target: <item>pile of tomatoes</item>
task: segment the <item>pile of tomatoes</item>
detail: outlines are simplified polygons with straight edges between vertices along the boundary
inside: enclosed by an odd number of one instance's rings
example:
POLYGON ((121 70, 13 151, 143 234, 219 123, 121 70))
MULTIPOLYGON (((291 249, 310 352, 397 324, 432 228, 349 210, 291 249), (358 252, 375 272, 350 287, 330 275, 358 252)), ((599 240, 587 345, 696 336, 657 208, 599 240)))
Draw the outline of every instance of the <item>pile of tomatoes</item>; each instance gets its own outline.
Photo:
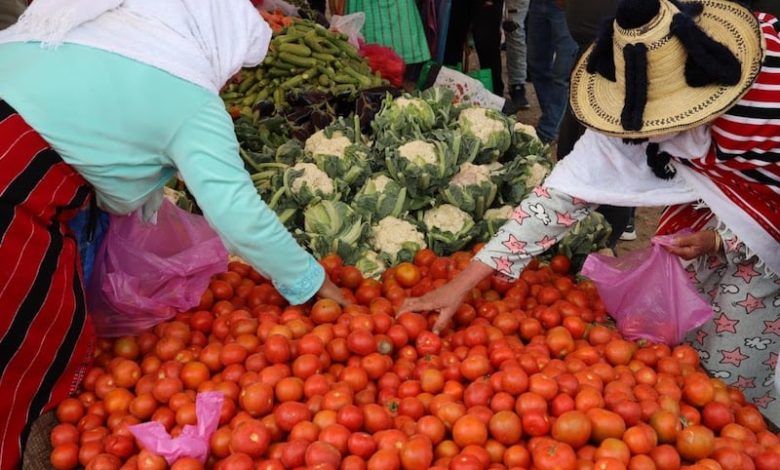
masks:
POLYGON ((304 306, 289 306, 269 282, 243 263, 230 263, 229 271, 214 278, 198 307, 135 337, 99 341, 95 362, 84 379, 81 394, 62 403, 56 410, 59 423, 51 434, 53 467, 63 470, 84 466, 87 470, 167 469, 165 459, 139 447, 127 427, 151 420, 159 421, 174 437, 196 420, 196 393, 219 390, 224 395, 219 428, 210 438, 210 455, 206 464, 185 457, 172 464, 171 469, 266 470, 285 469, 353 470, 492 469, 578 470, 780 469, 780 438, 769 431, 761 415, 737 390, 707 376, 699 367, 697 353, 692 347, 631 343, 603 323, 607 316, 592 283, 571 277, 569 260, 559 255, 546 265, 532 263, 517 281, 491 276, 470 293, 456 315, 452 327, 439 336, 429 330, 436 317, 403 312, 396 320, 396 309, 407 296, 419 296, 447 282, 470 262, 471 253, 461 252, 445 259, 423 249, 413 261, 387 270, 380 280, 364 279, 358 270, 332 255, 320 261, 353 304, 344 308, 325 298, 304 306))

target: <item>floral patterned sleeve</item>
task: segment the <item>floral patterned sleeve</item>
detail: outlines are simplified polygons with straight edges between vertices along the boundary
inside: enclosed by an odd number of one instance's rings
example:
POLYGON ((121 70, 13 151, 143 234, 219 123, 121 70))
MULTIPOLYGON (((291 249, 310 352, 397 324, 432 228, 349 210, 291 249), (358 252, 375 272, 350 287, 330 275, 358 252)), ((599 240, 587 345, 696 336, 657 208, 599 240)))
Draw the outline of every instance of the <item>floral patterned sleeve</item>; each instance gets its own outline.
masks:
POLYGON ((544 252, 556 243, 579 221, 585 218, 597 205, 573 197, 554 189, 541 186, 534 189, 531 194, 516 207, 508 221, 474 258, 501 273, 512 278, 517 278, 532 258, 544 252))

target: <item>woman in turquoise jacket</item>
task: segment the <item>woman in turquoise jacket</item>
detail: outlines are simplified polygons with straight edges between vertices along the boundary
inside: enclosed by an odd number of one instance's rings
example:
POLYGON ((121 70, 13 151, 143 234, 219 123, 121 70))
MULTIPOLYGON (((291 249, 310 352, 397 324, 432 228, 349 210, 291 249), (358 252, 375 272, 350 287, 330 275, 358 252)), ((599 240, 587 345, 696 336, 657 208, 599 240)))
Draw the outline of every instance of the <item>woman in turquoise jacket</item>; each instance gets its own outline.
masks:
POLYGON ((226 112, 217 92, 242 66, 254 66, 263 59, 272 33, 248 0, 36 0, 16 25, 0 33, 0 266, 0 437, 0 460, 3 468, 16 468, 29 423, 74 391, 88 355, 90 334, 75 243, 65 224, 93 196, 104 210, 123 215, 141 208, 148 217, 160 206, 164 183, 179 172, 213 228, 217 230, 227 247, 268 277, 291 304, 300 304, 318 294, 344 301, 339 289, 327 279, 319 263, 300 247, 258 195, 242 165, 230 116, 226 112))

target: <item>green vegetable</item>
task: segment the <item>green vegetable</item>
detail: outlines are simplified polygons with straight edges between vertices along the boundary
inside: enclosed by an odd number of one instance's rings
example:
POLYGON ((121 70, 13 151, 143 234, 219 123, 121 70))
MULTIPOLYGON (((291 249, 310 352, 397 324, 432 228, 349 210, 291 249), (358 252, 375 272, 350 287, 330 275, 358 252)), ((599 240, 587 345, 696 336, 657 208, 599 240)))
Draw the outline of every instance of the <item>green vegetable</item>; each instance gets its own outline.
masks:
POLYGON ((380 220, 388 216, 392 216, 399 218, 408 212, 410 202, 407 198, 407 189, 383 173, 377 173, 367 180, 363 186, 354 197, 351 204, 353 208, 368 220, 380 220))
POLYGON ((367 224, 363 222, 361 217, 346 204, 338 201, 323 200, 307 208, 304 213, 304 232, 308 239, 308 246, 316 257, 323 257, 331 253, 337 253, 348 263, 354 263, 359 255, 359 250, 355 248, 359 246, 368 228, 367 224))

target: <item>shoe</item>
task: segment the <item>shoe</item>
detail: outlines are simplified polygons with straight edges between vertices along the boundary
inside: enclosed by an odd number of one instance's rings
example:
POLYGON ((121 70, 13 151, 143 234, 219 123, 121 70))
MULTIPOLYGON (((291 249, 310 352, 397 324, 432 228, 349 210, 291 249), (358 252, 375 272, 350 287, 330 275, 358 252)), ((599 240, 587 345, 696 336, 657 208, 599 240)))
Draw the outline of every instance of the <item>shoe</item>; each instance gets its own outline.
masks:
POLYGON ((636 231, 633 225, 628 225, 622 234, 621 233, 620 240, 623 241, 632 241, 637 239, 637 236, 636 231))
POLYGON ((510 90, 510 96, 511 100, 515 106, 519 109, 529 109, 530 105, 527 99, 524 85, 513 85, 510 90))

